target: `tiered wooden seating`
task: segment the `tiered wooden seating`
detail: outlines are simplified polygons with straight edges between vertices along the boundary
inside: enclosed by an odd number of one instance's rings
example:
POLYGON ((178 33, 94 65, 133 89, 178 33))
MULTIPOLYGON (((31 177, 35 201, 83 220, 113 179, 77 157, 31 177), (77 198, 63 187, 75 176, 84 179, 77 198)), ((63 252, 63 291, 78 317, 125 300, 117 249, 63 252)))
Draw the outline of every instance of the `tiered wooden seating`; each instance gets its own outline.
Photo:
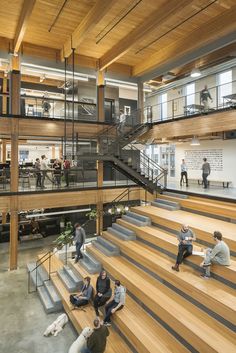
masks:
POLYGON ((234 352, 236 343, 236 339, 234 333, 218 322, 214 319, 210 317, 204 312, 146 273, 138 268, 122 257, 108 257, 103 254, 93 246, 88 246, 87 250, 101 261, 106 270, 114 277, 120 279, 130 292, 156 315, 183 338, 199 352, 204 353, 217 353, 234 352))
MULTIPOLYGON (((123 310, 118 312, 113 316, 113 320, 121 331, 136 349, 140 353, 171 353, 174 351, 180 353, 186 353, 190 351, 179 342, 166 330, 148 314, 127 294, 126 297, 126 304, 123 310)), ((72 266, 83 276, 89 275, 91 277, 93 286, 95 289, 97 275, 88 274, 78 263, 72 266)))
MULTIPOLYGON (((134 231, 138 237, 147 242, 152 246, 152 244, 170 254, 171 255, 176 257, 178 249, 178 241, 176 236, 155 226, 138 227, 135 225, 125 221, 122 219, 118 219, 117 223, 129 229, 134 231)), ((215 274, 231 283, 235 288, 236 284, 236 261, 231 257, 231 266, 224 266, 212 265, 211 270, 213 274, 215 274)), ((203 258, 197 255, 193 255, 187 258, 187 263, 193 264, 199 266, 203 259, 203 258)), ((193 250, 200 251, 205 247, 201 246, 193 245, 193 250)))
POLYGON ((213 238, 213 232, 216 230, 222 232, 223 238, 230 248, 230 249, 235 255, 236 251, 236 224, 234 224, 220 220, 210 218, 205 216, 199 215, 184 211, 179 210, 175 211, 170 211, 160 208, 152 206, 140 206, 131 208, 132 211, 147 216, 151 218, 152 222, 168 228, 177 231, 181 228, 182 224, 188 224, 194 231, 198 239, 204 242, 210 243, 215 245, 213 238))
POLYGON ((224 285, 213 279, 210 281, 205 281, 204 279, 200 279, 198 274, 192 269, 183 267, 181 273, 177 273, 171 269, 172 261, 165 255, 137 241, 122 241, 115 236, 108 232, 103 232, 103 237, 120 247, 121 252, 133 260, 155 273, 168 282, 172 284, 177 288, 186 293, 191 293, 191 296, 199 302, 218 314, 234 325, 236 325, 236 303, 235 290, 224 285))
MULTIPOLYGON (((85 326, 93 327, 93 320, 95 316, 94 310, 91 305, 86 306, 85 311, 79 310, 71 310, 72 308, 69 299, 70 294, 65 287, 56 272, 51 274, 51 279, 56 288, 60 294, 62 299, 63 306, 66 312, 74 326, 79 333, 85 326)), ((109 329, 110 333, 107 344, 106 353, 115 353, 119 352, 126 353, 131 353, 131 350, 118 334, 112 329, 109 329)), ((55 256, 51 256, 51 268, 53 272, 58 270, 63 266, 62 262, 55 256)), ((42 264, 47 272, 49 268, 49 261, 46 261, 42 264)), ((40 254, 39 258, 42 256, 40 254)))
POLYGON ((211 199, 191 197, 184 199, 163 194, 162 195, 158 195, 158 198, 178 202, 181 206, 182 207, 214 215, 236 220, 236 204, 219 201, 216 201, 211 199))

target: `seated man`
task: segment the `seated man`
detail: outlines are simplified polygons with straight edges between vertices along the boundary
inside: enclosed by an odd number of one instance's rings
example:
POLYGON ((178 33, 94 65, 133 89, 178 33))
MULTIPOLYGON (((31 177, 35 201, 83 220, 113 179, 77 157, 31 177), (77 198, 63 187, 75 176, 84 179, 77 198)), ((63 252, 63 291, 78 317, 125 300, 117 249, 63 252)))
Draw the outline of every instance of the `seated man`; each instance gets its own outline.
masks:
POLYGON ((108 303, 105 307, 105 312, 106 312, 104 320, 104 325, 109 326, 111 325, 111 315, 115 313, 116 311, 120 310, 124 307, 125 301, 126 288, 123 286, 121 284, 119 280, 115 280, 115 283, 114 296, 112 300, 108 302, 108 303))
POLYGON ((205 258, 203 262, 199 265, 204 268, 204 274, 201 275, 201 277, 206 278, 210 278, 210 268, 211 264, 216 264, 224 266, 229 266, 230 264, 230 251, 228 245, 222 240, 222 236, 221 232, 217 231, 216 230, 213 234, 213 238, 216 243, 215 247, 211 250, 210 248, 206 250, 205 258))
POLYGON ((85 277, 84 280, 84 284, 82 288, 81 292, 76 295, 74 294, 70 295, 70 300, 71 304, 75 307, 80 307, 88 304, 90 299, 91 299, 93 290, 92 286, 90 284, 91 278, 89 277, 85 277))
POLYGON ((110 298, 112 294, 112 291, 110 285, 110 279, 107 275, 106 271, 104 270, 103 269, 97 279, 96 286, 96 290, 97 292, 94 299, 94 308, 97 316, 99 316, 99 314, 98 307, 103 306, 110 298))
POLYGON ((192 247, 192 242, 196 240, 196 238, 194 232, 190 229, 188 225, 183 225, 181 230, 180 231, 177 235, 179 242, 178 249, 178 253, 176 261, 176 263, 173 267, 172 265, 172 269, 178 272, 179 270, 179 265, 182 263, 183 259, 191 255, 192 253, 193 245, 192 247))
POLYGON ((87 343, 87 347, 81 350, 82 353, 104 353, 106 348, 106 343, 108 335, 109 337, 109 332, 106 326, 102 325, 102 321, 101 323, 98 317, 94 321, 94 328, 93 332, 89 338, 88 339, 87 343))

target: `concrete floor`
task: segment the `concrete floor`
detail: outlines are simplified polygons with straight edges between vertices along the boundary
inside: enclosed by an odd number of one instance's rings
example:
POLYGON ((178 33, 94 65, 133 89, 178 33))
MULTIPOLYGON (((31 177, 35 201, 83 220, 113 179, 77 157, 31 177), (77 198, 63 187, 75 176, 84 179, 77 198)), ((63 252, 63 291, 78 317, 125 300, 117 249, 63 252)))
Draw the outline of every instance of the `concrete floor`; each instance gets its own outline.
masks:
POLYGON ((1 324, 0 345, 0 353, 67 353, 71 344, 77 336, 75 331, 70 323, 66 324, 64 330, 56 337, 44 337, 43 333, 47 327, 56 319, 59 314, 45 314, 43 307, 36 293, 28 294, 27 287, 27 277, 26 266, 27 262, 35 260, 37 254, 47 249, 49 244, 53 241, 52 236, 44 239, 25 242, 19 245, 19 269, 15 271, 8 271, 8 263, 9 259, 8 250, 8 244, 4 243, 0 244, 0 320, 1 324))

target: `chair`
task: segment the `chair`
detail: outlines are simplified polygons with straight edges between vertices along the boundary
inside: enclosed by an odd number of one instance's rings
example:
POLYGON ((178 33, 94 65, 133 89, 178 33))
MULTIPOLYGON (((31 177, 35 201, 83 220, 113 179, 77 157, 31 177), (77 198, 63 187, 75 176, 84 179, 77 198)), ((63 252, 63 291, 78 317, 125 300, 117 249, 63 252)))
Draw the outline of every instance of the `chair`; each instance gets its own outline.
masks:
POLYGON ((27 171, 21 171, 20 175, 21 183, 22 188, 25 188, 26 185, 29 189, 30 187, 30 173, 27 171))

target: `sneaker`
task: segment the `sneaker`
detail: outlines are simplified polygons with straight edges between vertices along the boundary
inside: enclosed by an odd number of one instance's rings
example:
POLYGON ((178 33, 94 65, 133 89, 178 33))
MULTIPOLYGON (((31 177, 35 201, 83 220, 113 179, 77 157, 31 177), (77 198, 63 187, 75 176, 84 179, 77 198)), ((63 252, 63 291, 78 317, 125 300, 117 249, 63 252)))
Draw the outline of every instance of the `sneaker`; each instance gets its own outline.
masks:
POLYGON ((112 326, 111 325, 111 323, 109 322, 104 322, 104 325, 108 327, 112 326))
POLYGON ((203 263, 203 267, 207 267, 211 265, 211 263, 203 263))
POLYGON ((210 276, 209 276, 205 274, 201 274, 200 277, 204 279, 210 279, 210 276))

